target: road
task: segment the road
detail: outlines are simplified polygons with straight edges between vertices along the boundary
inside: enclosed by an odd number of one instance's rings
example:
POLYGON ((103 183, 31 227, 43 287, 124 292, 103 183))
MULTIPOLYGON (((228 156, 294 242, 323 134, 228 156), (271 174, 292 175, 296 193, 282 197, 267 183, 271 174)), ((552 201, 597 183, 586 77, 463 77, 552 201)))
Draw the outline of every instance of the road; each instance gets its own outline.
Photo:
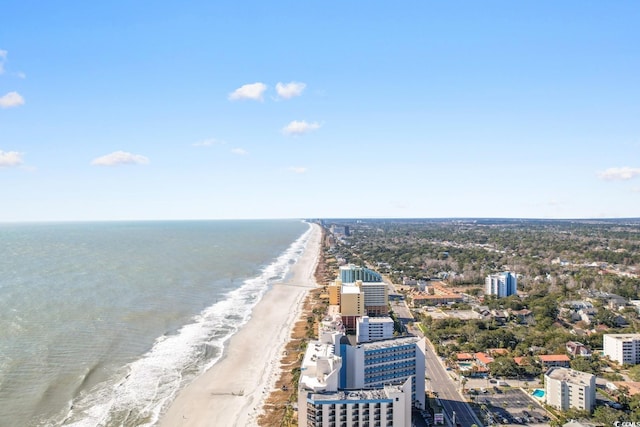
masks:
MULTIPOLYGON (((430 341, 426 338, 425 361, 426 377, 429 378, 426 389, 434 391, 438 394, 438 397, 441 402, 447 419, 450 425, 452 425, 453 417, 455 411, 456 421, 463 427, 469 427, 475 424, 482 427, 483 425, 471 408, 458 391, 458 384, 451 378, 435 352, 430 341)), ((415 320, 414 319, 404 300, 391 302, 392 309, 407 331, 413 335, 424 337, 424 334, 417 328, 407 325, 415 320)), ((390 290, 393 289, 390 283, 390 290)))
POLYGON ((426 352, 425 350, 427 376, 430 380, 428 389, 436 392, 445 412, 447 418, 452 422, 454 411, 455 413, 457 422, 463 427, 469 427, 474 424, 482 426, 480 421, 475 414, 468 403, 463 398, 459 392, 458 384, 452 379, 442 364, 438 356, 436 355, 430 342, 427 339, 426 352))

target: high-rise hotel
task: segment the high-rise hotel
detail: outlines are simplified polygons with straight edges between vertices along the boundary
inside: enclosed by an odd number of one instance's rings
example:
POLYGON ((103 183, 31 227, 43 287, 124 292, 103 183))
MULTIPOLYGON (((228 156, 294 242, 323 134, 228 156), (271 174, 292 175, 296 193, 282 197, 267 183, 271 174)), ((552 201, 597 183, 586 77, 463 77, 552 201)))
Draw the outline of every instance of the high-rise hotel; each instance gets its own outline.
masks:
POLYGON ((298 394, 298 422, 300 426, 321 427, 352 427, 365 425, 383 427, 411 427, 411 406, 424 408, 425 391, 425 340, 417 337, 392 338, 369 343, 353 344, 340 331, 323 328, 320 340, 309 342, 301 369, 298 394))

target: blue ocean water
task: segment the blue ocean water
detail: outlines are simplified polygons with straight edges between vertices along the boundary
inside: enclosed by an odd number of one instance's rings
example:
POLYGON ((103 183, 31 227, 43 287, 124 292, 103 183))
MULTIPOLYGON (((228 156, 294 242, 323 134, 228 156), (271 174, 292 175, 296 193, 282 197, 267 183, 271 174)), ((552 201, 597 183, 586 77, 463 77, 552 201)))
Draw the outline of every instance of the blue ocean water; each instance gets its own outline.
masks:
POLYGON ((193 221, 30 224, 0 224, 0 427, 46 426, 132 426, 153 425, 177 391, 221 356, 225 342, 249 318, 251 309, 274 281, 282 280, 302 252, 309 236, 309 224, 293 221, 193 221))

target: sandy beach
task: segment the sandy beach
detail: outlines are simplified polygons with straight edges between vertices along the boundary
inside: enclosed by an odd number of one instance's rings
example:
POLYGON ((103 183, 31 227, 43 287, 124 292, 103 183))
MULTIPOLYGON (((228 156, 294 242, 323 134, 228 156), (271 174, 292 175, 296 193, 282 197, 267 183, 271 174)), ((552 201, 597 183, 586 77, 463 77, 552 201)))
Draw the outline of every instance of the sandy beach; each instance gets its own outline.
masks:
POLYGON ((275 285, 256 306, 249 321, 227 344, 223 358, 210 369, 181 391, 161 419, 159 425, 163 427, 187 427, 248 426, 257 425, 257 419, 261 412, 264 401, 273 387, 280 373, 279 361, 285 345, 289 339, 291 330, 299 316, 306 292, 316 286, 314 272, 320 250, 321 228, 314 224, 312 234, 303 254, 283 282, 275 285))

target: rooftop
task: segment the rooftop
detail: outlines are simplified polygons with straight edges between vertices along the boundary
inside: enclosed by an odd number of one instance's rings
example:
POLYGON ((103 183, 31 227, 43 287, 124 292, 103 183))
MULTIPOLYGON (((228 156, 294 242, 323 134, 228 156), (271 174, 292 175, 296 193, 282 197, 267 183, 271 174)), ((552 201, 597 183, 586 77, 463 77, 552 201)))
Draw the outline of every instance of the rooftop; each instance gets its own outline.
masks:
POLYGON ((604 337, 610 337, 619 340, 640 340, 640 334, 605 334, 604 337))
POLYGON ((392 318, 388 316, 380 317, 373 317, 363 316, 358 319, 359 323, 360 322, 364 321, 365 317, 367 319, 369 323, 393 323, 393 319, 392 318))
POLYGON ((356 287, 354 283, 349 285, 343 285, 341 289, 342 294, 357 294, 361 292, 361 290, 357 285, 356 287))
POLYGON ((562 354, 556 354, 552 355, 540 355, 538 356, 542 362, 569 362, 570 360, 569 356, 562 354))
POLYGON ((475 359, 481 362, 481 363, 488 364, 494 361, 493 357, 492 357, 485 353, 481 352, 477 352, 476 354, 475 352, 475 359))
POLYGON ((366 343, 358 344, 366 349, 377 349, 393 347, 411 344, 415 344, 421 340, 421 338, 413 336, 408 337, 404 337, 394 338, 383 340, 366 343))
POLYGON ((320 357, 332 357, 335 353, 334 344, 325 344, 318 341, 312 341, 308 344, 303 363, 303 366, 308 366, 315 363, 320 357))
MULTIPOLYGON (((365 390, 343 391, 332 392, 314 393, 309 396, 309 398, 316 401, 329 400, 372 400, 387 399, 389 398, 387 389, 372 389, 370 390, 365 390)), ((388 387, 392 387, 396 389, 396 391, 401 391, 401 386, 386 386, 388 387)))
POLYGON ((590 385, 592 379, 594 375, 579 371, 567 368, 556 367, 554 368, 550 368, 544 375, 552 379, 567 382, 574 384, 585 385, 590 385))
POLYGON ((469 353, 457 353, 456 358, 457 356, 457 360, 472 360, 474 356, 469 353))

